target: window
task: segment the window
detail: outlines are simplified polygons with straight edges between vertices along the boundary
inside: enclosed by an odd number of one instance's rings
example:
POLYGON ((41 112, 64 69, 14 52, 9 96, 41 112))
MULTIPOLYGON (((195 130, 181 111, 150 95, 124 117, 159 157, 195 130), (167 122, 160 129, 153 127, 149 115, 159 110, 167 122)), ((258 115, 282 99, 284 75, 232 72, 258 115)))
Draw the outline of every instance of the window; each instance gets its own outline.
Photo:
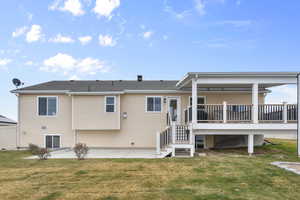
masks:
MULTIPOLYGON (((199 109, 203 109, 206 107, 199 105, 201 104, 205 104, 205 97, 199 97, 198 95, 197 100, 197 108, 199 109)), ((191 107, 192 105, 192 97, 190 97, 189 104, 191 107)))
MULTIPOLYGON (((205 97, 198 97, 197 100, 197 104, 205 104, 205 97)), ((192 98, 191 96, 189 102, 190 106, 192 106, 192 98)))
POLYGON ((161 112, 161 97, 147 97, 146 104, 147 112, 161 112))
POLYGON ((116 97, 114 96, 106 96, 105 99, 105 111, 108 112, 114 112, 116 111, 115 107, 116 101, 116 97))
POLYGON ((55 116, 57 113, 57 97, 38 97, 38 115, 41 116, 55 116))
POLYGON ((60 136, 58 135, 46 135, 45 138, 45 147, 48 148, 60 148, 60 136))

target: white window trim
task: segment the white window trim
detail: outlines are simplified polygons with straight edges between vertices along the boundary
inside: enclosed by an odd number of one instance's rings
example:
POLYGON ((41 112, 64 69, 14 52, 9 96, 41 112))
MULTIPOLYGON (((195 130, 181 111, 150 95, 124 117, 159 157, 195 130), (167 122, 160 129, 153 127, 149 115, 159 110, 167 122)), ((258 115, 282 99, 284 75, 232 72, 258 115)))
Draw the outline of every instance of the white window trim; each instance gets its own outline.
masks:
MULTIPOLYGON (((59 146, 61 146, 58 148, 62 148, 62 142, 61 144, 62 138, 62 134, 44 134, 44 145, 43 145, 45 149, 46 147, 46 136, 60 136, 59 139, 59 144, 60 142, 59 146)), ((55 148, 49 148, 52 149, 57 149, 55 148)), ((52 147, 53 145, 53 140, 52 142, 52 147)))
POLYGON ((148 113, 161 113, 163 109, 163 97, 161 96, 146 96, 145 101, 145 112, 148 113), (149 98, 160 98, 161 100, 161 107, 160 111, 148 111, 147 107, 148 109, 148 103, 147 99, 149 98))
MULTIPOLYGON (((205 96, 197 96, 197 100, 199 98, 199 97, 204 98, 204 104, 207 104, 207 97, 205 96)), ((192 96, 189 96, 188 106, 192 105, 191 104, 191 100, 192 96)), ((197 102, 198 102, 199 101, 197 101, 197 102)))
MULTIPOLYGON (((59 109, 59 105, 58 96, 37 96, 36 104, 37 108, 37 116, 40 117, 57 117, 59 109), (39 98, 47 98, 49 97, 55 97, 56 99, 56 114, 54 115, 39 115, 39 98)), ((48 99, 47 101, 47 107, 48 105, 48 99)))
POLYGON ((105 113, 115 113, 116 111, 116 96, 105 96, 104 109, 105 113), (107 112, 106 110, 106 106, 109 105, 114 105, 114 111, 112 112, 107 112), (107 104, 107 98, 114 98, 114 104, 107 104))

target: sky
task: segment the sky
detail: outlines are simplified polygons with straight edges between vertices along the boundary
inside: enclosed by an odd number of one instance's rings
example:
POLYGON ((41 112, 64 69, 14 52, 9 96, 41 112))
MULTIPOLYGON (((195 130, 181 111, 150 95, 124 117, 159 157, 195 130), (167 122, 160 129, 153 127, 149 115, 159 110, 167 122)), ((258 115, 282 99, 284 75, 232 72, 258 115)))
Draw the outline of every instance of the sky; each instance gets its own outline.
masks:
MULTIPOLYGON (((299 57, 300 47, 300 11, 300 1, 292 0, 285 2, 280 0, 152 0, 8 0, 1 1, 0 24, 0 114, 5 115, 13 119, 17 119, 17 98, 8 91, 14 89, 11 79, 18 78, 27 86, 52 80, 89 79, 108 79, 112 80, 127 79, 136 79, 136 74, 142 74, 145 79, 166 79, 177 80, 183 77, 185 73, 190 72, 290 71, 300 71, 300 61, 299 57)), ((282 86, 273 89, 273 94, 267 96, 267 103, 296 102, 296 86, 282 86)))

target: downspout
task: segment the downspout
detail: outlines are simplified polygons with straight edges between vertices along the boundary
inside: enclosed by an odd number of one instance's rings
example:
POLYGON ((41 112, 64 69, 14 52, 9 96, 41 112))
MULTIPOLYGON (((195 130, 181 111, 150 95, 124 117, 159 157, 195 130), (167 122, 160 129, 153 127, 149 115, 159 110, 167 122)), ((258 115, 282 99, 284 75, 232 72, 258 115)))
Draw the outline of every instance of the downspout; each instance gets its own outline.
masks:
POLYGON ((20 95, 17 93, 15 94, 17 98, 18 108, 17 114, 18 116, 17 124, 16 133, 16 148, 19 149, 20 147, 20 140, 21 142, 20 135, 20 95))
POLYGON ((297 153, 298 155, 296 156, 300 157, 300 125, 299 121, 300 115, 300 73, 298 73, 297 76, 297 118, 298 116, 297 121, 297 153))

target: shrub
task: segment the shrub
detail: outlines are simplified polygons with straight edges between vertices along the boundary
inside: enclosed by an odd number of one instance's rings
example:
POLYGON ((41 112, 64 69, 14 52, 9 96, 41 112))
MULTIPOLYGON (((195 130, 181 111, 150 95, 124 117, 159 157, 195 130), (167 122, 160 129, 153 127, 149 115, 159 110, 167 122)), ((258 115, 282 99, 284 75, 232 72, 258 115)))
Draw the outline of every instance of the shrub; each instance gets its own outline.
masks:
POLYGON ((37 155, 37 153, 39 150, 39 146, 34 144, 31 144, 30 142, 29 146, 29 150, 33 155, 37 155))
POLYGON ((38 156, 40 160, 44 160, 48 159, 48 158, 50 155, 50 153, 48 149, 46 148, 41 148, 37 145, 33 144, 29 144, 29 150, 33 155, 37 155, 38 156))
POLYGON ((83 160, 87 154, 89 149, 86 144, 80 143, 78 143, 78 145, 77 143, 73 149, 76 155, 78 160, 83 160))
POLYGON ((38 148, 36 155, 38 156, 40 160, 47 160, 50 155, 50 153, 48 149, 46 148, 38 148))

